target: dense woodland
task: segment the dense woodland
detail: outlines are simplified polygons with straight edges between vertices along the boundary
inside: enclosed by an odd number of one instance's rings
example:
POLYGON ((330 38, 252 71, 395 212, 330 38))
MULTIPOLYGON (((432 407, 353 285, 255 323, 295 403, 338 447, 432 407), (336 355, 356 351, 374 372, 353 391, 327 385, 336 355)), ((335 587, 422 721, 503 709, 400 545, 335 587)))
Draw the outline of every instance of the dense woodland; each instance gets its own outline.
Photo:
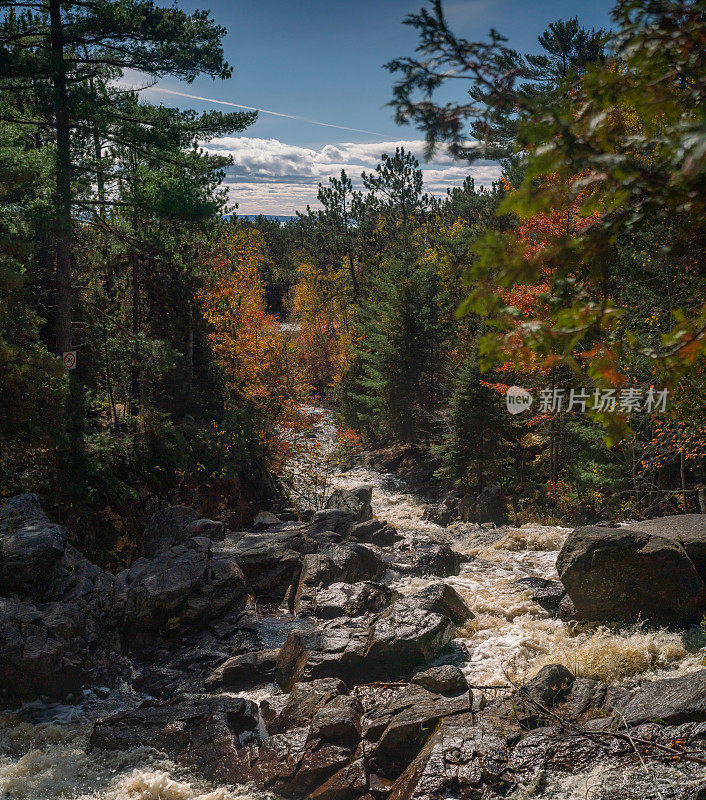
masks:
POLYGON ((438 2, 406 20, 420 35, 416 54, 391 61, 393 109, 400 123, 416 125, 426 136, 430 153, 444 145, 462 160, 494 159, 502 165, 501 181, 481 189, 470 178, 441 198, 425 193, 418 160, 402 149, 383 155, 377 169, 361 176, 336 175, 319 188, 320 210, 308 209, 291 222, 237 217, 220 186, 229 160, 202 149, 209 140, 248 128, 256 114, 193 113, 147 103, 119 80, 125 68, 190 80, 199 74, 229 79, 220 41, 225 33, 204 11, 192 15, 145 0, 31 0, 0 4, 0 496, 35 490, 57 517, 71 520, 83 549, 111 564, 131 559, 143 519, 158 505, 180 499, 240 526, 286 491, 276 477, 294 457, 309 420, 301 407, 324 399, 340 417, 342 451, 399 444, 432 469, 443 486, 467 489, 496 484, 515 500, 517 518, 602 519, 699 510, 698 488, 706 483, 706 272, 704 254, 706 147, 706 5, 700 0, 620 0, 611 32, 583 29, 576 18, 549 23, 534 54, 517 53, 496 33, 482 43, 460 39, 449 29, 438 2), (508 415, 503 395, 515 383, 539 395, 543 388, 587 391, 586 412, 533 408, 523 415, 508 415), (664 413, 595 406, 595 390, 647 394, 666 388, 670 396, 664 413), (461 78, 458 103, 437 105, 436 93, 451 75, 461 78), (60 356, 77 351, 77 369, 67 371, 60 356))

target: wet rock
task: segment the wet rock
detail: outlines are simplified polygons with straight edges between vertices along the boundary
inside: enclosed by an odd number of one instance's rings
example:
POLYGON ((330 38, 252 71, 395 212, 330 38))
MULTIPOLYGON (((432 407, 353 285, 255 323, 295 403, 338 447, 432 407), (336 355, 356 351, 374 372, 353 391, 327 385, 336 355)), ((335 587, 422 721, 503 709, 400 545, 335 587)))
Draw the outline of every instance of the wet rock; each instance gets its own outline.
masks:
POLYGON ((327 510, 319 510, 312 515, 305 528, 306 534, 313 539, 320 540, 324 534, 329 534, 334 533, 339 535, 341 541, 348 537, 350 532, 356 524, 355 517, 348 511, 337 509, 331 509, 327 510))
POLYGON ((389 679, 407 675, 416 668, 433 660, 453 638, 455 628, 452 619, 443 612, 447 611, 458 619, 470 613, 461 599, 452 588, 438 585, 397 601, 378 617, 369 621, 365 618, 337 619, 321 625, 311 633, 291 633, 279 653, 276 680, 286 691, 298 680, 333 676, 340 677, 349 682, 358 683, 379 679, 389 679))
POLYGON ((445 797, 481 798, 487 800, 506 795, 514 780, 508 773, 509 749, 501 735, 494 727, 474 718, 470 713, 444 719, 415 759, 394 783, 388 796, 390 800, 438 800, 445 797))
POLYGON ((531 600, 539 605, 554 616, 558 616, 560 612, 560 605, 566 594, 566 590, 561 582, 532 577, 518 580, 517 584, 527 591, 531 600))
POLYGON ((370 757, 372 770, 389 779, 396 779, 417 755, 436 728, 441 718, 470 712, 472 708, 472 695, 466 686, 465 692, 454 697, 441 696, 411 683, 407 690, 399 693, 385 705, 367 715, 365 722, 365 737, 368 742, 377 742, 376 747, 370 757))
POLYGON ((475 617, 463 599, 454 588, 444 583, 434 583, 410 596, 419 608, 448 617, 456 625, 460 625, 475 617))
POLYGON ((411 683, 421 686, 427 690, 434 693, 446 695, 456 695, 464 692, 468 692, 469 688, 466 678, 464 674, 459 667, 452 665, 441 665, 443 666, 433 667, 418 673, 413 676, 411 683))
POLYGON ((699 722, 706 721, 706 670, 701 670, 680 677, 649 682, 642 685, 625 703, 617 705, 620 717, 629 727, 653 720, 670 725, 691 722, 699 722))
POLYGON ((574 682, 574 676, 567 668, 560 664, 545 665, 533 679, 523 685, 513 696, 513 714, 517 720, 524 724, 546 724, 551 718, 547 712, 566 700, 574 682))
POLYGON ((458 574, 460 570, 461 558, 447 543, 435 542, 427 538, 418 537, 412 540, 406 540, 395 547, 395 553, 396 565, 402 565, 403 570, 414 575, 423 576, 431 575, 445 577, 458 574))
POLYGON ((0 595, 5 596, 16 594, 39 600, 51 599, 56 590, 57 571, 61 573, 60 564, 66 545, 66 535, 62 527, 49 521, 42 509, 37 494, 24 494, 12 498, 5 503, 0 512, 0 552, 2 556, 0 563, 0 595))
POLYGON ((118 638, 114 631, 105 630, 100 611, 80 602, 54 602, 35 605, 32 601, 14 598, 0 598, 0 694, 13 698, 28 699, 40 696, 61 697, 67 692, 79 690, 88 683, 112 683, 126 667, 121 657, 118 638))
POLYGON ((310 800, 363 800, 370 786, 367 767, 364 759, 357 759, 340 770, 322 785, 311 793, 310 800))
POLYGON ((242 653, 228 659, 209 675, 205 683, 206 689, 214 689, 222 687, 230 687, 240 690, 248 689, 273 681, 277 662, 278 650, 263 650, 252 652, 242 653))
POLYGON ((608 743, 580 734, 567 735, 557 727, 544 727, 523 735, 519 742, 513 748, 509 761, 509 765, 517 779, 524 783, 535 782, 543 773, 552 772, 577 773, 592 768, 597 760, 608 755, 608 743))
POLYGON ((397 592, 386 585, 370 581, 351 584, 343 583, 333 583, 327 588, 316 591, 311 615, 321 619, 332 619, 343 616, 354 617, 366 614, 381 612, 400 596, 397 592))
POLYGON ((184 545, 174 547, 151 560, 140 558, 130 568, 116 575, 113 615, 117 624, 134 637, 156 631, 167 634, 178 627, 199 625, 238 604, 244 609, 248 601, 245 577, 233 555, 221 551, 208 539, 197 536, 184 545))
POLYGON ((174 505, 161 510, 153 515, 146 524, 143 536, 142 554, 145 558, 152 559, 176 545, 184 544, 195 534, 191 526, 198 521, 200 517, 199 513, 193 508, 182 505, 174 505))
POLYGON ((303 727, 309 724, 317 712, 324 708, 336 698, 349 695, 348 688, 342 680, 335 678, 324 678, 305 683, 298 683, 294 685, 283 708, 267 722, 268 732, 272 734, 283 733, 290 729, 303 727))
POLYGON ((328 499, 326 503, 326 509, 335 509, 344 511, 350 514, 356 522, 361 522, 367 520, 372 519, 373 515, 371 506, 372 494, 372 487, 368 486, 362 486, 353 490, 337 489, 333 493, 328 499))
POLYGON ((259 721, 257 705, 251 701, 224 695, 172 700, 166 703, 145 700, 137 709, 120 713, 96 723, 90 737, 91 749, 129 750, 137 746, 150 747, 165 753, 180 764, 197 770, 211 781, 232 781, 239 750, 256 739, 259 721))
POLYGON ((361 738, 361 727, 362 707, 360 702, 357 698, 345 695, 339 695, 317 710, 312 720, 309 734, 310 740, 319 740, 344 746, 354 749, 357 745, 361 738))
POLYGON ((580 619, 593 620, 633 620, 639 617, 668 622, 689 621, 695 618, 706 597, 706 586, 682 546, 674 540, 636 530, 621 528, 587 527, 577 529, 569 535, 558 557, 557 570, 580 619))

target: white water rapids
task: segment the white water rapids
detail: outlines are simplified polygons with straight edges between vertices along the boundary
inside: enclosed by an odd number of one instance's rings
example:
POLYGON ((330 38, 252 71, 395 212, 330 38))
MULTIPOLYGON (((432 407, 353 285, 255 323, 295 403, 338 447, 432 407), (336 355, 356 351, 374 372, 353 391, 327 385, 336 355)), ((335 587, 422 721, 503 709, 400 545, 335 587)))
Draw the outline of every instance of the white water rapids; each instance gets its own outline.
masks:
MULTIPOLYGON (((464 670, 471 684, 502 684, 534 674, 543 664, 562 662, 575 674, 614 683, 681 674, 706 666, 706 636, 700 627, 682 631, 568 623, 555 619, 532 601, 518 579, 534 576, 556 580, 555 560, 569 529, 537 525, 482 531, 477 526, 458 524, 445 529, 422 519, 424 506, 395 479, 364 467, 329 475, 329 489, 372 485, 374 515, 395 525, 401 531, 425 531, 444 538, 460 553, 475 557, 463 566, 460 575, 446 580, 464 596, 476 618, 458 631, 458 640, 469 651, 464 670)), ((0 712, 0 800, 264 800, 268 795, 234 787, 208 785, 147 748, 136 748, 128 752, 87 753, 86 744, 94 718, 140 702, 126 686, 112 692, 105 701, 88 692, 83 702, 73 706, 32 704, 14 711, 0 712)), ((602 766, 578 776, 556 776, 530 796, 550 800, 607 800, 645 797, 644 788, 658 783, 665 799, 674 797, 669 788, 687 785, 699 779, 682 765, 651 765, 649 777, 641 769, 616 771, 602 766)), ((435 579, 402 578, 391 577, 391 584, 402 593, 414 591, 435 579)), ((334 432, 329 415, 323 415, 318 427, 318 435, 329 442, 334 432)), ((523 790, 518 790, 517 800, 531 797, 523 790)))

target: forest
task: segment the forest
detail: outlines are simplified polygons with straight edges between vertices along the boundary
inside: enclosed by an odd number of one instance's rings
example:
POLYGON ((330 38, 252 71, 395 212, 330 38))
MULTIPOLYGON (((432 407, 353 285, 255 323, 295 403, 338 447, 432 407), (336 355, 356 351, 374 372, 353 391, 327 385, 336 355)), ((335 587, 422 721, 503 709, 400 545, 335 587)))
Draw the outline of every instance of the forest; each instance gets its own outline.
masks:
POLYGON ((425 192, 419 160, 402 148, 382 155, 377 168, 360 176, 333 175, 318 188, 318 208, 307 208, 289 222, 239 215, 221 185, 229 159, 209 152, 208 141, 248 129, 256 112, 197 113, 149 103, 121 80, 125 70, 192 81, 199 74, 226 81, 232 72, 222 50, 224 31, 208 12, 188 13, 147 0, 29 0, 0 4, 0 497, 36 491, 55 518, 70 526, 81 549, 108 566, 130 563, 146 517, 166 503, 186 502, 236 529, 250 523, 259 509, 281 506, 288 487, 281 477, 307 433, 309 405, 326 404, 338 417, 341 458, 383 447, 399 447, 432 474, 439 491, 500 486, 519 522, 618 520, 706 510, 706 272, 704 268, 706 8, 693 0, 618 0, 611 30, 584 29, 576 17, 550 22, 533 53, 517 53, 497 32, 477 43, 454 34, 438 1, 405 19, 419 38, 416 53, 389 61, 391 108, 398 122, 423 131, 429 154, 446 147, 460 163, 499 161, 503 177, 491 187, 477 187, 471 177, 441 198, 425 192), (508 414, 505 396, 510 385, 529 390, 534 404, 523 414, 508 414), (451 77, 462 79, 456 102, 437 100, 451 77))

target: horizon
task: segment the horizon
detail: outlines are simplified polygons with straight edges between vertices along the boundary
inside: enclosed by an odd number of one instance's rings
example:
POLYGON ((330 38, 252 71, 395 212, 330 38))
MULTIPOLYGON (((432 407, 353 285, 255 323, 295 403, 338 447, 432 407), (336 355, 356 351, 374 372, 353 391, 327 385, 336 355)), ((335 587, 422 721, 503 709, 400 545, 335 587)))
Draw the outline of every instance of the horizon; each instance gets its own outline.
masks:
MULTIPOLYGON (((384 152, 393 153, 396 146, 404 146, 418 157, 424 174, 425 191, 443 197, 447 188, 460 185, 469 174, 479 186, 488 186, 501 175, 497 162, 479 161, 469 165, 441 152, 428 163, 423 159, 424 139, 413 127, 396 125, 387 106, 392 96, 392 76, 381 66, 392 58, 413 53, 416 42, 415 32, 402 24, 403 18, 426 4, 419 0, 387 0, 383 3, 364 0, 360 3, 311 1, 307 15, 280 0, 264 0, 256 8, 213 0, 212 17, 229 30, 224 43, 226 57, 234 68, 232 79, 221 82, 198 77, 191 85, 174 79, 163 80, 142 92, 143 99, 202 112, 237 107, 267 109, 242 135, 212 140, 205 149, 234 157, 223 184, 229 188, 229 204, 238 203, 238 215, 294 216, 297 211, 318 207, 317 186, 344 169, 359 189, 361 172, 373 170, 384 152)), ((492 27, 507 37, 509 46, 528 52, 538 51, 537 36, 555 19, 577 16, 584 27, 610 27, 609 0, 574 5, 568 12, 565 3, 553 0, 537 3, 530 14, 518 0, 471 0, 444 4, 447 16, 461 35, 471 39, 485 39, 492 27)), ((127 72, 125 82, 137 86, 144 85, 141 75, 127 72)), ((187 0, 179 6, 190 12, 199 6, 195 0, 187 0)))

